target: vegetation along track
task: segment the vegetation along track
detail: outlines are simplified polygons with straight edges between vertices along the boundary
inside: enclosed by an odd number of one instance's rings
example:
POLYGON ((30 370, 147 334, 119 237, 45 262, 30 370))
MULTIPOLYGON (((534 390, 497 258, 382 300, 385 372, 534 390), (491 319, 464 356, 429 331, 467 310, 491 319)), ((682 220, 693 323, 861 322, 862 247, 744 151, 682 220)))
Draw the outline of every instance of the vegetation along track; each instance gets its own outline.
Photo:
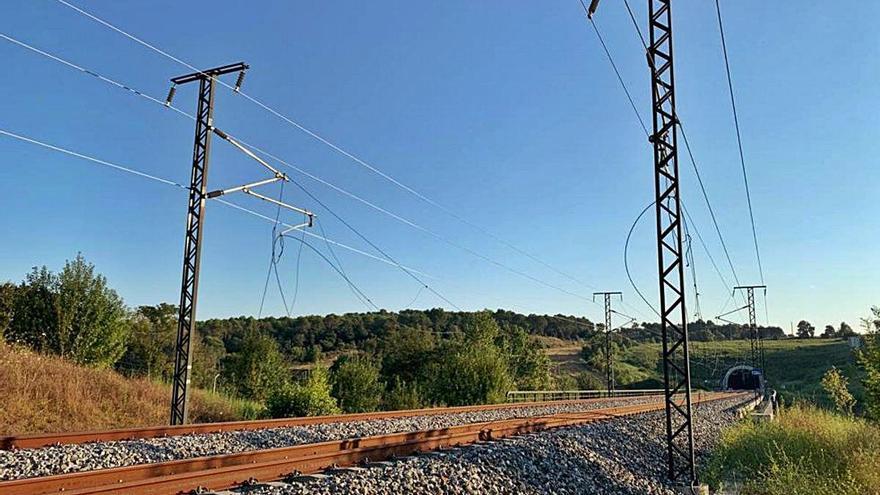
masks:
MULTIPOLYGON (((17 480, 0 483, 0 493, 7 495, 38 495, 63 492, 67 495, 104 494, 168 494, 186 492, 201 488, 224 489, 254 480, 269 481, 284 479, 300 473, 309 473, 344 465, 351 465, 440 448, 492 440, 514 435, 644 413, 663 409, 663 402, 655 401, 649 403, 597 409, 587 411, 468 424, 440 429, 408 432, 310 444, 264 450, 198 458, 17 480)), ((734 398, 738 394, 702 393, 697 395, 695 403, 734 398)))

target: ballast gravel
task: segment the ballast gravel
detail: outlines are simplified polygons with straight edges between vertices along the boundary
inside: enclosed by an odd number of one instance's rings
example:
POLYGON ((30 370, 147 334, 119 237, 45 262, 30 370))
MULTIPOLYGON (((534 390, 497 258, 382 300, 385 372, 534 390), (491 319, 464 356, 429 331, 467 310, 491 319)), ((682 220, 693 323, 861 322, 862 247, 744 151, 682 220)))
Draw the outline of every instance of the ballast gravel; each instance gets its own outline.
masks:
POLYGON ((582 411, 600 408, 639 404, 657 401, 656 397, 638 397, 573 404, 557 404, 468 412, 309 425, 246 431, 232 431, 174 436, 146 439, 49 446, 41 448, 0 451, 0 480, 8 480, 151 463, 272 448, 401 432, 439 429, 463 424, 582 411))
MULTIPOLYGON (((415 494, 436 495, 483 494, 590 494, 673 495, 679 493, 665 480, 665 414, 658 412, 536 433, 494 442, 447 450, 440 453, 413 456, 359 470, 338 472, 320 479, 251 487, 245 491, 251 495, 343 495, 347 494, 392 495, 415 494)), ((694 437, 698 463, 706 461, 723 428, 737 421, 733 409, 743 401, 727 400, 696 405, 694 411, 694 437)))

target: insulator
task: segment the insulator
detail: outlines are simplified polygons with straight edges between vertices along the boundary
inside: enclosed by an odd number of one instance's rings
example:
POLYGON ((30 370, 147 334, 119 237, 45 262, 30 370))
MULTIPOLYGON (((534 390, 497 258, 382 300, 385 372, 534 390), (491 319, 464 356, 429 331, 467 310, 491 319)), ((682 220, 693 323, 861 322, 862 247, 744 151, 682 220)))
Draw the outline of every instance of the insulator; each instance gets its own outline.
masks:
POLYGON ((176 86, 172 86, 170 89, 166 98, 165 105, 166 107, 171 105, 174 96, 176 91, 176 86))
POLYGON ((236 93, 240 91, 240 88, 244 80, 245 76, 245 71, 243 70, 239 72, 239 74, 237 80, 235 84, 234 90, 236 93))

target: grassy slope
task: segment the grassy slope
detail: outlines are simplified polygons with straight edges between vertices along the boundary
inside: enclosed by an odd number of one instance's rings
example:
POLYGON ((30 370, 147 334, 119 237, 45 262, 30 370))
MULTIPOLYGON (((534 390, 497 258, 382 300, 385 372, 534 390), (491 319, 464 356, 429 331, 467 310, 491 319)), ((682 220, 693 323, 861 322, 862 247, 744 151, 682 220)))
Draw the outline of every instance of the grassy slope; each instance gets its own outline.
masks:
MULTIPOLYGON (((170 387, 144 379, 128 379, 110 370, 100 370, 79 366, 57 357, 40 355, 0 343, 0 434, 71 431, 157 425, 167 422, 170 387)), ((191 398, 191 419, 195 422, 205 422, 242 419, 253 410, 253 405, 196 390, 191 398)))
MULTIPOLYGON (((838 366, 850 380, 851 390, 859 397, 861 392, 859 371, 855 363, 853 354, 845 341, 834 339, 788 339, 765 341, 765 353, 767 365, 767 374, 772 386, 789 399, 802 398, 819 399, 823 396, 819 382, 823 373, 832 366, 838 366)), ((743 361, 749 352, 749 340, 734 341, 691 342, 692 379, 693 385, 710 389, 715 387, 728 368, 743 361)), ((662 377, 660 365, 660 344, 638 344, 625 350, 617 361, 616 371, 618 383, 622 386, 637 386, 650 387, 658 385, 662 377)), ((579 354, 580 344, 568 342, 546 350, 561 372, 575 372, 587 369, 579 354)))
POLYGON ((704 479, 715 487, 721 482, 737 481, 743 484, 741 494, 785 495, 880 494, 880 427, 862 420, 845 417, 811 407, 784 408, 775 422, 755 422, 745 421, 725 431, 704 475, 704 479))

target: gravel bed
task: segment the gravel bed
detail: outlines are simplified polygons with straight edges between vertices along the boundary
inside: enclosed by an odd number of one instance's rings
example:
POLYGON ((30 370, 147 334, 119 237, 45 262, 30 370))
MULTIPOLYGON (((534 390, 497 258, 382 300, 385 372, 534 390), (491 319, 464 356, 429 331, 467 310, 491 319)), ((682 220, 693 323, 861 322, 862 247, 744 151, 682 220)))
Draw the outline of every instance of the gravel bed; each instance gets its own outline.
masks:
MULTIPOLYGON (((251 495, 291 495, 368 494, 372 495, 441 494, 677 494, 665 480, 665 414, 658 412, 510 438, 501 441, 448 450, 441 454, 412 456, 362 470, 340 472, 321 479, 290 483, 273 487, 262 485, 246 490, 251 495)), ((734 407, 744 402, 738 399, 697 405, 694 410, 695 440, 698 462, 704 462, 718 438, 722 428, 735 422, 734 407)))
POLYGON ((451 426, 488 421, 582 411, 599 408, 647 403, 658 399, 649 397, 638 397, 578 404, 555 404, 507 409, 497 409, 484 411, 369 420, 244 431, 233 431, 163 437, 159 438, 49 446, 35 449, 0 451, 0 480, 7 480, 167 461, 280 447, 400 432, 446 428, 451 426))

